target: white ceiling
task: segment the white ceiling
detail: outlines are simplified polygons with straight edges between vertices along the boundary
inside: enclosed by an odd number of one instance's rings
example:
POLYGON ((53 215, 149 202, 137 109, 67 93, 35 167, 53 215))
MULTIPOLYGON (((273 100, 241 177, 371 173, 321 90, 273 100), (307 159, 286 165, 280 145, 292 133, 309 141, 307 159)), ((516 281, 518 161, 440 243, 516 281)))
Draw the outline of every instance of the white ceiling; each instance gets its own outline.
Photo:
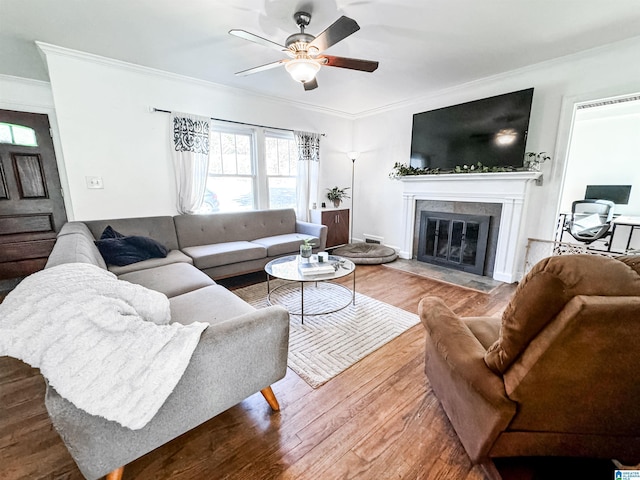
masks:
POLYGON ((0 73, 48 81, 45 64, 34 43, 39 41, 218 83, 268 95, 350 114, 357 114, 405 101, 478 79, 640 35, 640 0, 222 0, 0 0, 0 73), (234 76, 235 72, 285 58, 280 52, 228 35, 230 28, 243 29, 282 44, 287 36, 298 31, 292 16, 298 10, 310 11, 313 19, 306 32, 317 35, 342 15, 355 19, 361 27, 359 31, 327 50, 326 54, 380 61, 380 67, 373 74, 323 66, 317 77, 320 88, 307 92, 293 81, 282 67, 243 77, 234 76))

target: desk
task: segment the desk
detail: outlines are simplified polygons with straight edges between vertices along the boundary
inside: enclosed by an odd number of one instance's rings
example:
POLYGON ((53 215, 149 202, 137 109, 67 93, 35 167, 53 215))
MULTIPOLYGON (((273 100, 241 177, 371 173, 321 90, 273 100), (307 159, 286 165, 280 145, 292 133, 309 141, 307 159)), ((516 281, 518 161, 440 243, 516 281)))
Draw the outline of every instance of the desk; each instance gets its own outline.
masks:
POLYGON ((636 249, 640 249, 640 217, 636 216, 619 216, 613 218, 611 236, 608 248, 609 252, 615 252, 626 253, 630 250, 636 249))
MULTIPOLYGON (((605 245, 599 248, 593 248, 615 253, 627 253, 631 250, 640 250, 640 216, 632 216, 618 215, 613 218, 610 236, 604 238, 608 241, 605 245)), ((560 213, 556 229, 555 241, 563 243, 565 231, 568 235, 567 228, 567 222, 571 217, 571 213, 560 213)), ((569 243, 579 243, 570 236, 569 243)))

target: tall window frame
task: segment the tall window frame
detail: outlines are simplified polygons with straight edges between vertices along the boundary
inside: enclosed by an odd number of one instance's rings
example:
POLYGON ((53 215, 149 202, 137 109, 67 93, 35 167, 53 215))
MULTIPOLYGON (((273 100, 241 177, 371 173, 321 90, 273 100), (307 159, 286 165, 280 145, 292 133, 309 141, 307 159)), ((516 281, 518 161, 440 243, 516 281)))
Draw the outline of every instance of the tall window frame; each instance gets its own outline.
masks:
POLYGON ((264 134, 266 178, 266 188, 268 196, 267 200, 268 208, 296 208, 298 154, 295 140, 293 134, 289 132, 265 130, 264 134))
POLYGON ((210 127, 211 131, 210 140, 209 167, 207 183, 204 200, 200 212, 207 213, 222 211, 238 211, 255 209, 256 203, 256 191, 258 170, 256 161, 257 153, 255 132, 250 128, 216 124, 212 123, 210 127))
POLYGON ((207 187, 202 207, 197 213, 227 212, 258 209, 295 208, 297 181, 297 153, 294 136, 291 132, 263 128, 211 122, 210 154, 207 187), (273 144, 274 140, 276 144, 276 154, 282 157, 274 171, 273 158, 273 144), (242 139, 242 146, 238 148, 238 139, 242 139), (286 146, 286 155, 280 150, 286 146), (231 148, 230 143, 236 144, 231 148))

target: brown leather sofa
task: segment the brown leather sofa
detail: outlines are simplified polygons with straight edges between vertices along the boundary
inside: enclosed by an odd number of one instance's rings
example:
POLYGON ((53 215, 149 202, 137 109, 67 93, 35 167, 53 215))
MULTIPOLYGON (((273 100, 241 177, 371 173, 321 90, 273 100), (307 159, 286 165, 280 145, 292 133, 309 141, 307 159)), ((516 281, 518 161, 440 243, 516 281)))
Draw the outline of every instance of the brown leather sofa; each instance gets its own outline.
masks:
POLYGON ((494 471, 492 458, 556 456, 618 459, 622 464, 634 465, 640 462, 640 256, 610 258, 591 255, 571 255, 546 258, 538 263, 518 286, 501 319, 488 317, 460 318, 437 297, 425 297, 420 301, 419 312, 427 333, 425 370, 430 383, 472 461, 494 471))

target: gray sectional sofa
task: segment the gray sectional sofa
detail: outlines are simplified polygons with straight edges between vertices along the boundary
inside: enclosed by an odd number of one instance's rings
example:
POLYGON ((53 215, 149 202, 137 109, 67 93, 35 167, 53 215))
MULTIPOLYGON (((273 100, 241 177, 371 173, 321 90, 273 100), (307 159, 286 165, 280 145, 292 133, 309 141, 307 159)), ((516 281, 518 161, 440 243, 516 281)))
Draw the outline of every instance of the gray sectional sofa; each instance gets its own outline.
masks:
POLYGON ((194 265, 213 278, 222 278, 260 270, 271 260, 280 256, 299 252, 299 245, 303 239, 313 239, 317 250, 324 250, 326 243, 327 227, 322 225, 297 221, 294 210, 289 209, 206 215, 202 216, 190 215, 181 215, 174 217, 178 243, 181 250, 193 259, 194 265))
POLYGON ((277 410, 279 406, 270 386, 286 375, 289 328, 289 315, 283 308, 274 306, 257 310, 212 279, 260 270, 271 259, 284 254, 295 253, 303 238, 312 237, 317 239, 318 248, 323 248, 326 241, 326 226, 296 222, 293 210, 274 210, 198 216, 157 217, 76 222, 68 222, 61 230, 45 268, 72 262, 89 263, 112 271, 121 279, 164 293, 169 298, 172 321, 181 323, 204 322, 208 324, 181 380, 153 419, 140 430, 131 430, 116 423, 80 410, 48 386, 45 399, 46 406, 53 423, 84 476, 91 480, 111 474, 110 478, 120 478, 123 466, 206 421, 258 391, 262 392, 270 406, 277 410), (122 234, 147 236, 165 245, 170 251, 165 258, 154 258, 124 266, 107 266, 95 244, 107 224, 122 234))
MULTIPOLYGON (((183 262, 191 263, 215 280, 219 279, 259 271, 271 260, 279 256, 297 253, 303 239, 314 239, 315 250, 324 250, 326 244, 327 226, 298 221, 294 209, 277 209, 203 215, 181 215, 175 216, 97 220, 84 222, 95 239, 99 239, 104 229, 109 225, 123 234, 148 236, 165 245, 170 251, 166 258, 148 260, 124 267, 108 266, 116 275, 170 263, 183 262)), ((69 222, 59 234, 74 230, 76 222, 69 222)))

